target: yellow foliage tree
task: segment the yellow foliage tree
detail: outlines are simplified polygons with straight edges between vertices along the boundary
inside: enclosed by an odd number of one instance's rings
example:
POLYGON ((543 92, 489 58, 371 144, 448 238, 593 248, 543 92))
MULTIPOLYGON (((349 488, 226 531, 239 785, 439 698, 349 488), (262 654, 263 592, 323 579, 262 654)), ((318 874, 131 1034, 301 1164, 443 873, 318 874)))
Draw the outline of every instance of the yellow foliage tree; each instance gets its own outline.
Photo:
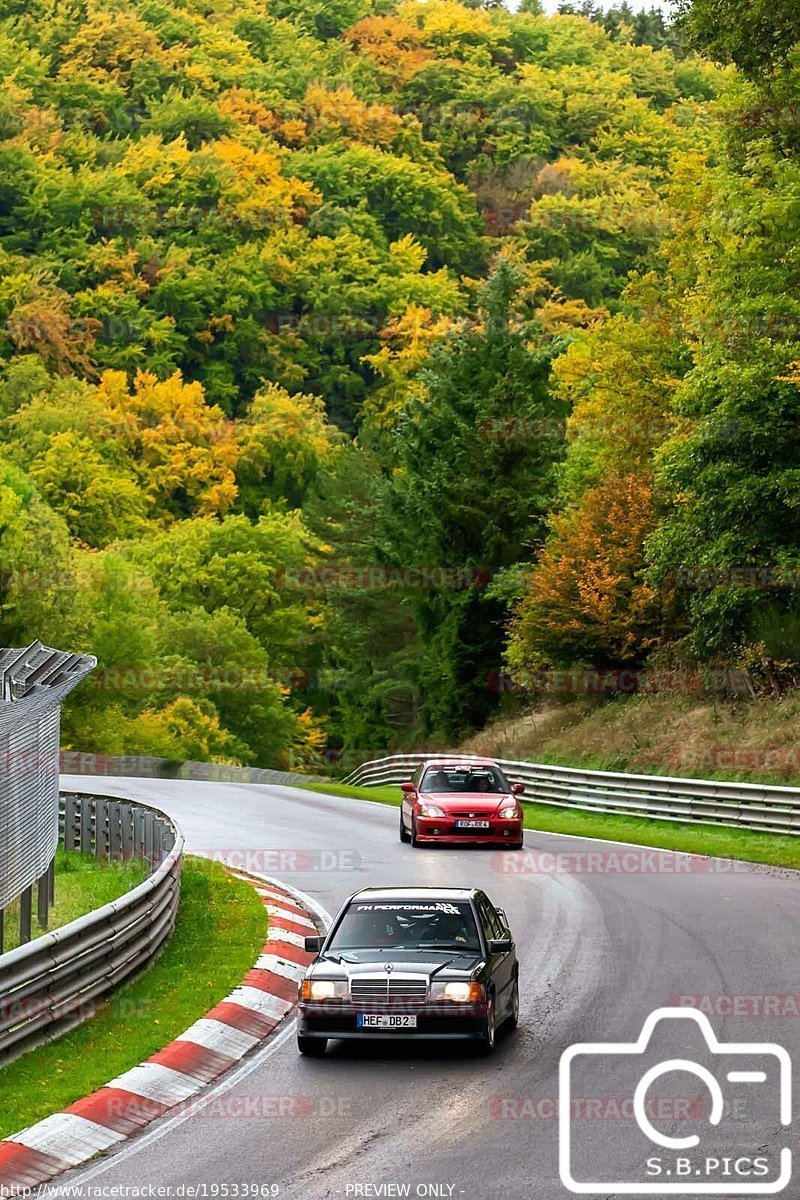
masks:
POLYGON ((187 58, 184 47, 163 48, 155 31, 132 10, 121 7, 107 9, 90 5, 86 19, 82 22, 78 31, 63 50, 65 70, 80 68, 95 72, 107 72, 124 85, 130 84, 136 64, 143 61, 173 70, 187 58))
POLYGON ((247 415, 236 425, 237 475, 242 504, 255 515, 265 500, 275 501, 285 497, 291 505, 300 505, 307 489, 339 440, 339 435, 326 419, 324 402, 318 397, 304 394, 291 394, 277 384, 271 383, 264 386, 254 398, 247 415))
POLYGON ((309 84, 300 109, 304 137, 319 142, 343 136, 363 144, 375 145, 387 148, 391 146, 402 131, 406 120, 386 104, 368 103, 360 99, 351 88, 342 86, 331 90, 320 84, 309 84))
POLYGON ((232 507, 237 495, 234 470, 239 452, 232 425, 218 407, 206 405, 202 386, 198 383, 185 383, 178 371, 166 380, 159 380, 154 374, 139 371, 130 390, 124 372, 104 372, 97 390, 97 397, 107 415, 107 435, 122 442, 134 464, 148 502, 157 513, 179 517, 190 515, 222 515, 232 507))
POLYGON ((368 400, 363 411, 373 429, 389 429, 411 400, 424 394, 424 385, 413 377, 426 358, 431 343, 443 336, 453 322, 446 316, 436 318, 430 310, 412 303, 402 315, 389 320, 380 334, 384 344, 379 351, 363 358, 384 381, 368 400))
POLYGON ((650 472, 652 452, 675 427, 672 411, 675 393, 681 379, 665 362, 666 339, 658 321, 638 321, 631 317, 619 315, 596 326, 585 336, 574 341, 553 364, 553 379, 570 415, 567 426, 568 440, 572 443, 593 443, 596 469, 621 466, 650 472))
POLYGON ((18 351, 37 353, 49 369, 57 374, 92 373, 91 352, 101 326, 99 321, 92 317, 75 318, 71 310, 71 297, 53 283, 34 278, 25 278, 18 290, 18 298, 8 317, 6 327, 8 337, 18 351))
MULTIPOLYGON (((531 571, 512 628, 507 660, 522 680, 529 671, 584 662, 607 666, 637 663, 659 641, 661 610, 657 594, 646 580, 645 542, 658 523, 653 494, 654 452, 677 427, 671 410, 680 381, 671 361, 671 343, 658 322, 617 315, 577 338, 553 364, 553 379, 570 415, 567 424, 568 453, 560 477, 563 511, 553 518, 546 548, 531 571)), ((639 285, 646 294, 647 281, 639 285)))
POLYGON ((344 34, 347 41, 371 59, 382 71, 391 85, 401 85, 407 82, 420 68, 435 58, 434 52, 424 46, 425 35, 416 25, 391 15, 365 17, 344 34))
POLYGON ((641 577, 644 541, 656 525, 651 483, 637 474, 609 473, 583 496, 579 504, 553 519, 553 537, 529 577, 526 591, 513 623, 507 661, 523 682, 529 673, 548 666, 561 666, 584 662, 599 665, 635 663, 657 641, 652 632, 658 616, 658 595, 641 577))

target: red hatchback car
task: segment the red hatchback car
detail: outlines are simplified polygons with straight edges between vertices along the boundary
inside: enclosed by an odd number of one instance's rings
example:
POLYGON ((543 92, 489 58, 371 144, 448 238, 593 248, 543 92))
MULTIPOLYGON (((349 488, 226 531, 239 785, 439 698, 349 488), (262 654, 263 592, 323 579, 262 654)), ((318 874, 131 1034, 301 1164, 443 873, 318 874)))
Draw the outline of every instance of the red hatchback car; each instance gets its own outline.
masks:
POLYGON ((524 790, 523 784, 510 784, 497 764, 490 759, 460 760, 455 757, 429 760, 417 768, 411 781, 401 784, 403 795, 400 817, 400 840, 416 846, 431 843, 471 842, 504 846, 510 849, 520 849, 523 845, 523 815, 517 798, 524 790))

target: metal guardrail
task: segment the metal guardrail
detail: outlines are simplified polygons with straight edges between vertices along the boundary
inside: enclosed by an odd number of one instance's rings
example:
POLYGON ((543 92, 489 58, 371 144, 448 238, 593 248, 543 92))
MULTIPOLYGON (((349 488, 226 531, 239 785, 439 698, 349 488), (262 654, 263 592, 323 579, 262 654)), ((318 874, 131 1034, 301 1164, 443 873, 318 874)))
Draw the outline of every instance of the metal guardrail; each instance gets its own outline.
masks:
MULTIPOLYGON (((558 807, 644 817, 656 820, 745 828, 763 832, 800 835, 800 789, 756 784, 605 772, 494 758, 511 782, 525 783, 527 801, 558 807)), ((410 779, 417 766, 424 761, 471 761, 483 756, 438 752, 390 756, 365 763, 342 781, 348 784, 366 786, 401 783, 410 779)))
POLYGON ((319 776, 275 769, 237 766, 228 764, 187 760, 178 761, 148 756, 133 755, 116 757, 76 751, 61 751, 60 768, 62 774, 115 777, 162 778, 199 781, 278 785, 317 781, 319 776))
POLYGON ((58 835, 58 762, 61 700, 97 665, 94 657, 50 649, 37 641, 22 649, 0 648, 0 930, 3 911, 12 900, 23 896, 21 919, 23 927, 29 927, 33 885, 40 880, 40 900, 44 896, 58 835))
POLYGON ((148 862, 153 872, 145 881, 115 901, 41 937, 0 956, 0 1066, 42 1044, 53 1040, 95 1014, 97 1000, 151 961, 173 931, 178 906, 184 841, 180 831, 164 813, 135 802, 104 796, 67 794, 60 799, 60 827, 64 846, 113 861, 140 858, 148 862))

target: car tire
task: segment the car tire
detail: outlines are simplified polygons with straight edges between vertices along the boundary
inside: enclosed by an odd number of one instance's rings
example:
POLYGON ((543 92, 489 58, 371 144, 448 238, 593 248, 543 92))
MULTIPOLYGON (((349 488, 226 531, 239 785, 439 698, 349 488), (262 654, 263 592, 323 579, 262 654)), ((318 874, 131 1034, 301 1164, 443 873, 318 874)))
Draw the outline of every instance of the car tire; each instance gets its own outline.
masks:
POLYGON ((512 993, 512 998, 509 1016, 507 1017, 506 1022, 508 1029, 512 1030, 517 1027, 519 1019, 519 977, 515 976, 512 993))
POLYGON ((405 827, 401 808, 400 817, 399 835, 401 843, 408 843, 411 841, 411 837, 405 827))
POLYGON ((512 851, 518 851, 524 849, 524 839, 519 839, 521 840, 511 844, 506 848, 512 851))
POLYGON ((297 1040, 298 1051, 302 1055, 310 1057, 323 1057, 326 1051, 328 1039, 320 1037, 311 1037, 298 1035, 297 1040))
POLYGON ((483 1023, 483 1027, 479 1043, 479 1054, 488 1055, 494 1051, 496 1038, 496 1019, 495 1000, 494 995, 490 994, 487 1000, 487 1012, 483 1023))
POLYGON ((412 815, 412 821, 410 838, 410 842, 413 847, 418 848, 420 844, 417 834, 416 822, 412 815))

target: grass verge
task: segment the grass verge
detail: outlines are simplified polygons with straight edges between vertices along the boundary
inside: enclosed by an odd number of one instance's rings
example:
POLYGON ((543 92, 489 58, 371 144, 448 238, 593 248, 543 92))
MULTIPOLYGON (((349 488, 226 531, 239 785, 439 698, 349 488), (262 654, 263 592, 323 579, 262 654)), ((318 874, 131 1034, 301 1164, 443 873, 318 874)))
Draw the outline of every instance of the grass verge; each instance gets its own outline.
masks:
POLYGON ((700 826, 621 815, 607 814, 555 808, 550 806, 526 803, 524 825, 529 829, 629 843, 635 843, 658 848, 800 869, 800 838, 754 832, 743 829, 709 826, 700 826))
POLYGON ((184 862, 179 913, 175 931, 155 965, 113 994, 94 1018, 49 1046, 30 1052, 0 1071, 3 1102, 0 1108, 0 1138, 5 1137, 85 1096, 165 1046, 236 987, 259 955, 267 934, 267 913, 253 887, 232 877, 220 865, 189 857, 184 862))
MULTIPOLYGON (((800 838, 760 833, 742 829, 694 825, 627 816, 558 808, 525 801, 524 806, 526 829, 650 846, 656 848, 800 869, 800 838)), ((374 801, 399 806, 401 794, 400 788, 387 786, 376 788, 355 787, 331 783, 300 785, 309 789, 374 801)))
POLYGON ((297 785, 306 790, 359 799, 365 799, 399 806, 402 794, 399 787, 390 785, 367 788, 331 782, 315 783, 304 783, 297 785))
MULTIPOLYGON (((58 848, 55 861, 55 903, 50 909, 47 928, 51 930, 67 924, 81 916, 116 899, 142 882, 147 876, 147 867, 140 861, 109 863, 98 861, 92 856, 58 848)), ((19 945, 19 901, 15 901, 6 909, 4 950, 8 951, 19 945)), ((39 928, 36 919, 34 898, 33 939, 45 932, 39 928)))

